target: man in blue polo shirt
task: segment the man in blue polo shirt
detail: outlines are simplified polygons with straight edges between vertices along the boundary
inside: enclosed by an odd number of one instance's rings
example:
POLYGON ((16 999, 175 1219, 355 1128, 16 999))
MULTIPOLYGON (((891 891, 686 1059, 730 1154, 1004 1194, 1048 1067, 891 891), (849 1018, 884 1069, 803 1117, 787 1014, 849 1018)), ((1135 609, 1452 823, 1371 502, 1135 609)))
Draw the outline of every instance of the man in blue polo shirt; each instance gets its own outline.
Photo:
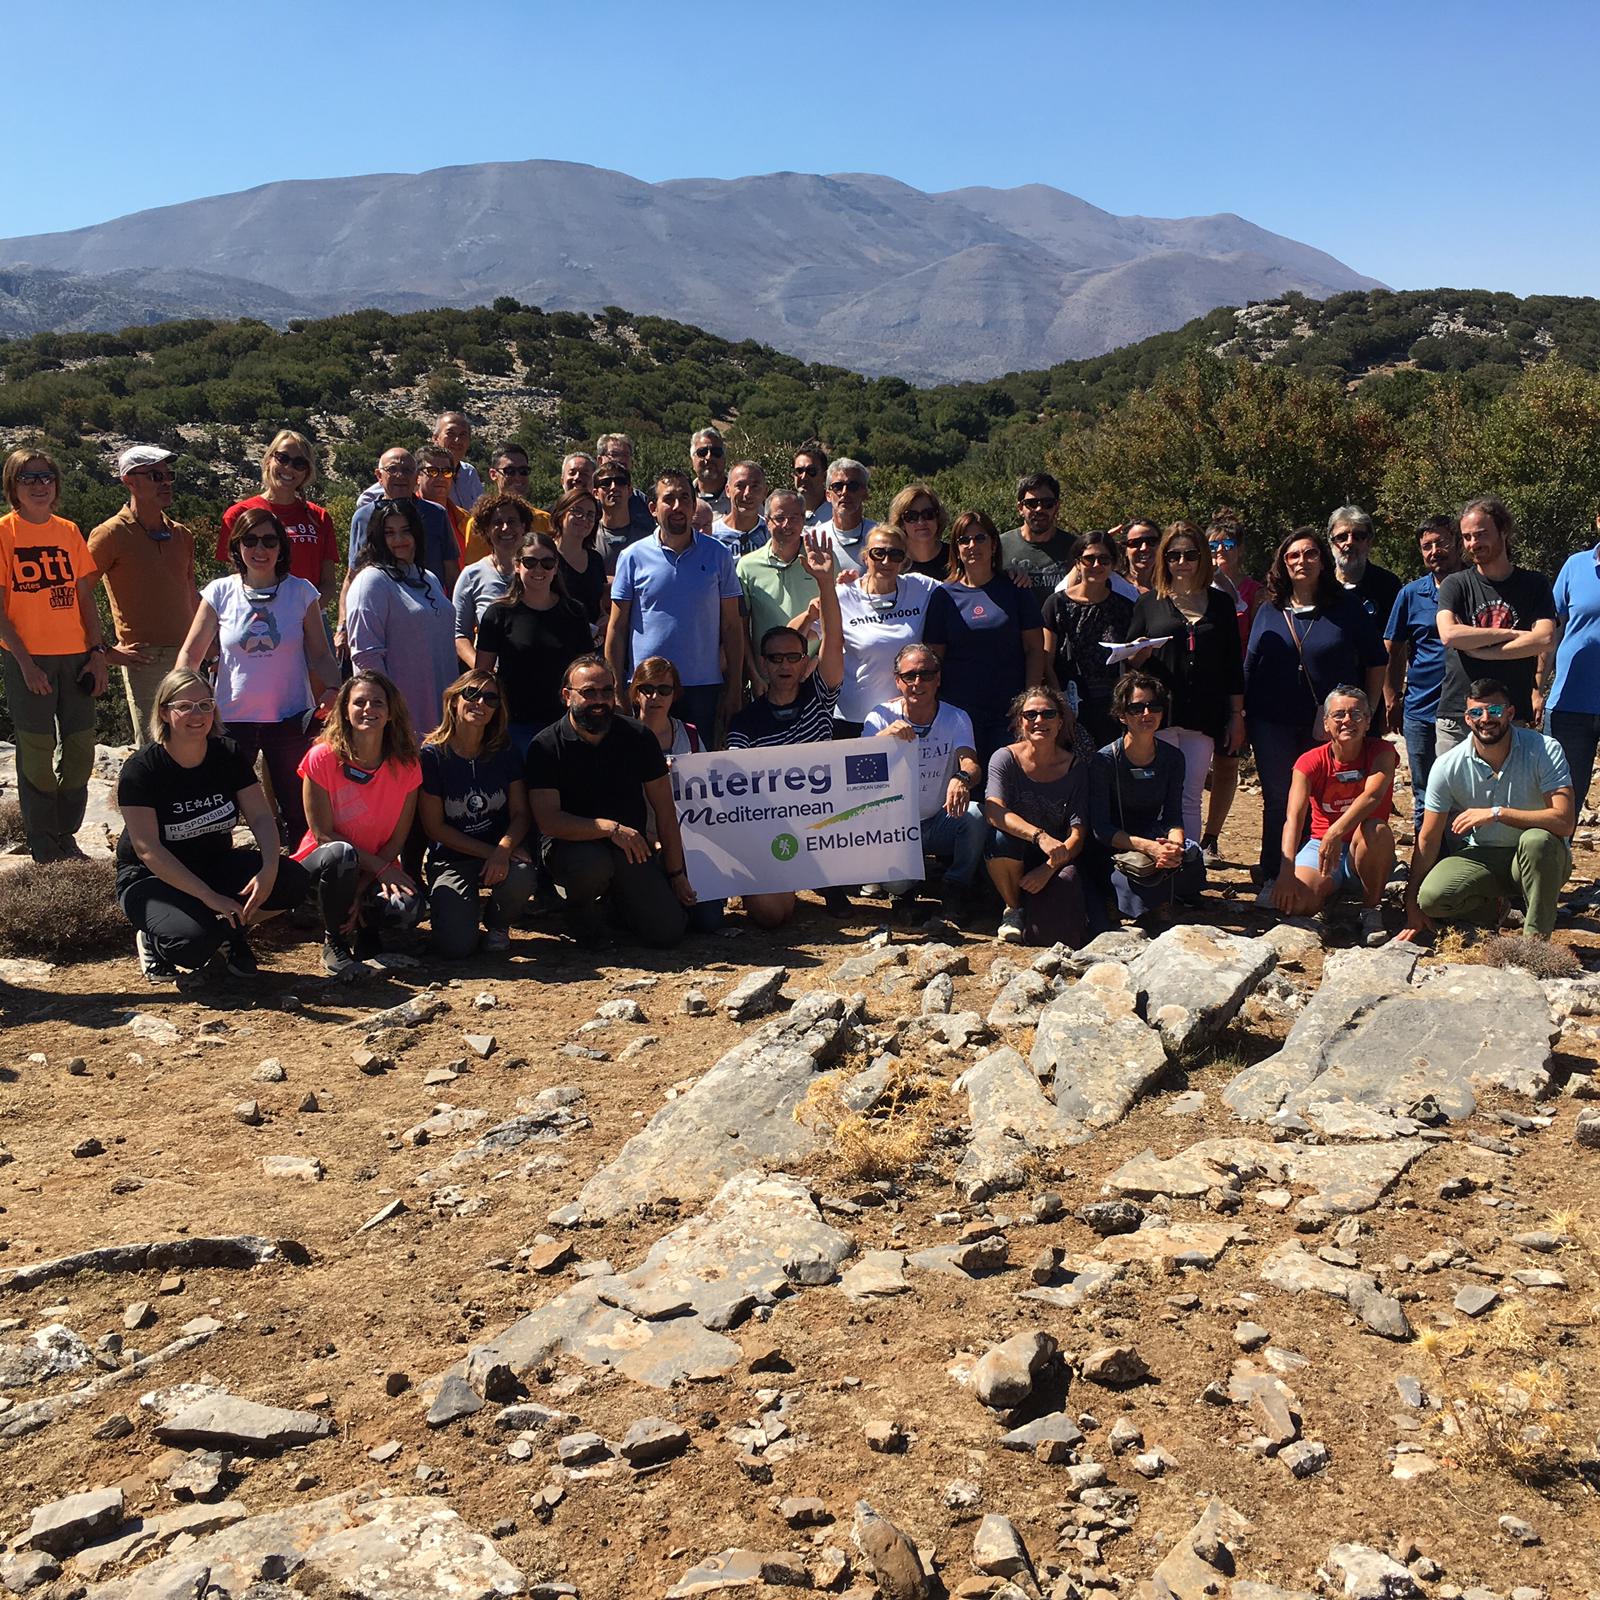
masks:
POLYGON ((1575 825, 1572 785, 1563 754, 1554 739, 1516 724, 1512 692, 1498 680, 1480 677, 1467 687, 1464 715, 1470 738, 1438 756, 1429 778, 1424 817, 1411 864, 1403 941, 1427 932, 1434 924, 1493 916, 1506 900, 1520 897, 1525 905, 1524 932, 1547 940, 1554 926, 1558 892, 1572 869, 1569 842, 1575 825), (1447 826, 1464 847, 1440 860, 1447 826))
POLYGON ((1418 542, 1425 573, 1402 587, 1389 613, 1384 635, 1389 654, 1384 691, 1388 728, 1403 730, 1413 794, 1413 836, 1421 827, 1427 783, 1437 750, 1435 722, 1445 666, 1445 649, 1436 626, 1439 584, 1463 565, 1459 531, 1453 518, 1435 514, 1419 525, 1418 542))
MULTIPOLYGON (((1556 652, 1554 680, 1547 702, 1548 728, 1565 754, 1579 810, 1586 805, 1600 739, 1600 545, 1578 551, 1563 564, 1554 588, 1558 624, 1562 630, 1556 652)), ((1595 526, 1600 531, 1599 514, 1595 526)))
POLYGON ((718 541, 695 532, 691 522, 697 499, 694 484, 684 472, 666 471, 656 479, 655 509, 656 533, 624 548, 617 559, 605 645, 605 654, 617 683, 628 682, 629 665, 657 655, 674 662, 682 685, 677 715, 697 728, 708 745, 720 715, 730 715, 739 689, 743 663, 740 587, 731 555, 718 541))

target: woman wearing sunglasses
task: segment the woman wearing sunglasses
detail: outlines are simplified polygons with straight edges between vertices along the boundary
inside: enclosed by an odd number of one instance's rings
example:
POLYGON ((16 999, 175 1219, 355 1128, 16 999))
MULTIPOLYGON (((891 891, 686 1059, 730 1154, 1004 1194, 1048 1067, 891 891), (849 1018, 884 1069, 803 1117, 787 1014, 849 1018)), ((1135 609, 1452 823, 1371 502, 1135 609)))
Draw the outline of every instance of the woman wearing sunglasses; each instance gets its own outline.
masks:
POLYGON ((3 493, 13 510, 0 520, 0 677, 15 729, 19 806, 32 859, 41 863, 84 856, 74 838, 84 819, 95 748, 95 700, 107 684, 107 656, 93 591, 98 574, 78 526, 56 514, 60 488, 60 471, 51 456, 20 448, 9 455, 3 469, 3 493))
POLYGON ((282 855, 276 821, 248 757, 225 733, 210 686, 198 672, 180 667, 167 675, 158 688, 148 730, 151 740, 125 762, 118 779, 117 801, 125 826, 116 851, 116 892, 121 909, 134 927, 141 972, 151 983, 174 982, 181 971, 203 969, 225 944, 227 972, 240 978, 259 971, 244 930, 264 912, 296 908, 310 891, 306 870, 282 855), (233 832, 240 820, 254 833, 256 849, 234 847, 233 832))
MULTIPOLYGON (((1265 587, 1244 571, 1244 530, 1239 523, 1220 513, 1205 532, 1213 567, 1212 584, 1232 599, 1243 651, 1246 646, 1255 614, 1265 596, 1265 587)), ((1213 756, 1209 798, 1201 844, 1202 854, 1209 865, 1221 861, 1219 841, 1237 792, 1241 756, 1218 749, 1213 756)))
POLYGON ((952 529, 952 579, 938 588, 928 608, 923 639, 933 646, 943 665, 942 697, 966 711, 972 721, 980 765, 1011 736, 1010 704, 1026 686, 1047 681, 1040 598, 1033 589, 1022 589, 998 569, 999 535, 992 520, 983 512, 969 511, 957 518, 952 529))
POLYGON ((1079 696, 1078 716, 1097 748, 1117 737, 1120 730, 1111 711, 1112 693, 1123 667, 1110 664, 1106 644, 1119 644, 1127 638, 1134 602, 1113 585, 1120 555, 1113 533, 1096 531, 1086 534, 1078 559, 1063 585, 1043 602, 1044 648, 1059 684, 1076 683, 1079 696))
POLYGON ((263 755, 287 845, 298 842, 306 828, 297 768, 311 741, 310 713, 326 714, 340 681, 323 622, 316 586, 290 573, 290 539, 274 511, 253 506, 236 517, 227 545, 236 572, 207 584, 178 657, 178 667, 195 672, 216 654, 215 695, 218 715, 248 762, 263 755))
POLYGON ((897 694, 893 663, 904 645, 921 642, 927 609, 939 586, 931 579, 907 571, 907 540, 901 532, 887 523, 875 524, 862 543, 863 571, 857 583, 840 587, 838 594, 844 650, 845 675, 835 718, 836 738, 858 738, 868 712, 897 694))
POLYGON ((1005 905, 998 929, 999 941, 1047 945, 1062 941, 1075 948, 1087 940, 1085 899, 1077 865, 1087 837, 1087 759, 1076 743, 1076 724, 1066 700, 1055 688, 1039 685, 1015 697, 1008 711, 1014 742, 995 751, 987 766, 984 813, 993 830, 986 867, 1005 905))
POLYGON ((906 572, 943 582, 950 577, 950 550, 944 539, 950 519, 937 494, 925 484, 919 482, 908 485, 896 495, 890 507, 886 523, 905 537, 907 555, 906 572))
POLYGON ((381 499, 374 504, 365 541, 346 592, 345 613, 349 649, 355 670, 382 674, 397 685, 412 725, 432 725, 446 685, 456 676, 460 666, 455 647, 455 621, 451 604, 438 577, 420 564, 427 534, 414 499, 381 499))
POLYGON ((229 564, 229 544, 235 520, 248 509, 266 509, 275 513, 288 534, 290 573, 314 585, 323 603, 336 599, 340 546, 333 523, 324 507, 306 499, 306 492, 316 472, 316 452, 308 439, 302 434, 285 428, 276 434, 261 457, 261 492, 239 501, 224 510, 215 557, 221 565, 229 564))
POLYGON ((518 494, 492 492, 480 498, 473 508, 471 524, 486 537, 490 553, 469 563, 461 572, 451 597, 455 615, 456 647, 461 664, 468 669, 475 665, 477 629, 490 607, 507 594, 516 573, 516 556, 523 540, 536 526, 534 508, 518 494))
POLYGON ((580 608, 593 631, 600 629, 601 618, 608 602, 608 590, 604 562, 595 547, 601 512, 599 502, 592 491, 580 484, 564 493, 551 509, 550 515, 561 565, 560 572, 567 597, 580 608))
POLYGON ((477 671, 496 674, 507 700, 510 739, 523 759, 533 739, 544 728, 565 714, 560 690, 567 665, 593 648, 592 633, 582 610, 567 597, 557 545, 550 535, 534 532, 525 536, 517 553, 514 573, 506 595, 487 609, 479 626, 474 665, 477 671))
POLYGON ((1201 802, 1213 751, 1237 755, 1245 740, 1243 657, 1232 601, 1213 585, 1210 553, 1196 526, 1188 521, 1175 521, 1165 529, 1157 554, 1154 590, 1138 600, 1129 623, 1128 640, 1166 638, 1148 657, 1142 669, 1164 684, 1170 706, 1160 739, 1178 749, 1185 763, 1183 818, 1188 839, 1198 843, 1201 836, 1201 802))
POLYGON ((465 959, 481 947, 485 953, 502 954, 509 949, 511 927, 533 893, 537 874, 526 841, 532 823, 521 758, 511 742, 500 688, 492 673, 468 670, 444 690, 441 724, 426 736, 420 751, 421 785, 417 809, 430 844, 426 866, 432 952, 446 959, 465 959), (481 891, 488 890, 487 908, 481 904, 481 891))

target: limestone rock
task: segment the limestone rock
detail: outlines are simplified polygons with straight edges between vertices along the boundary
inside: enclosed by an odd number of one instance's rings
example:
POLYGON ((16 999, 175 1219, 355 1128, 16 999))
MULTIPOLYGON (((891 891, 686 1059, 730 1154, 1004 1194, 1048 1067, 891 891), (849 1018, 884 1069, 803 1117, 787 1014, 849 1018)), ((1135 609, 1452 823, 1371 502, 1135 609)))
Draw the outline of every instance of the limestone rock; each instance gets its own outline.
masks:
POLYGON ((665 1600, 690 1600, 722 1590, 747 1589, 758 1584, 810 1589, 812 1581, 803 1556, 795 1552, 777 1552, 730 1548, 708 1557, 688 1570, 678 1582, 665 1591, 665 1600))
POLYGON ((320 1182, 325 1174, 325 1167, 319 1158, 287 1155, 274 1155, 262 1157, 262 1171, 266 1177, 304 1182, 320 1182))
POLYGON ((875 1511, 865 1499, 857 1502, 852 1527, 852 1538, 874 1576, 882 1600, 927 1600, 929 1586, 915 1545, 895 1524, 875 1511))
POLYGON ((738 1021, 744 1021, 772 1010, 778 1002, 782 988, 789 975, 786 967, 774 966, 754 970, 746 974, 720 1001, 721 1008, 738 1021))
POLYGON ((1117 1344, 1096 1349, 1084 1358, 1079 1365, 1079 1374, 1086 1381, 1112 1388, 1125 1388, 1141 1382, 1150 1376, 1150 1368, 1132 1345, 1117 1344))
POLYGON ((848 1299, 864 1302, 908 1292, 910 1286, 905 1277, 906 1258, 903 1252, 891 1250, 879 1250, 865 1253, 860 1260, 843 1274, 839 1285, 848 1299))
POLYGON ((121 1488, 103 1488, 69 1496, 35 1508, 29 1527, 16 1542, 19 1549, 40 1551, 57 1556, 68 1554, 82 1547, 95 1535, 115 1526, 122 1518, 124 1498, 121 1488))
POLYGON ((1232 1507, 1213 1497, 1197 1523, 1155 1568, 1148 1585, 1135 1592, 1139 1600, 1211 1600, 1220 1595, 1238 1595, 1240 1591, 1228 1583, 1237 1570, 1233 1549, 1252 1528, 1252 1524, 1232 1507))
POLYGON ((325 1437, 333 1430, 329 1418, 314 1412, 279 1409, 218 1391, 187 1405, 156 1427, 156 1433, 164 1442, 202 1447, 253 1450, 279 1450, 325 1437))
POLYGON ((94 1359, 84 1340, 72 1329, 58 1322, 43 1325, 17 1343, 0 1343, 0 1389, 28 1388, 89 1367, 94 1359))
POLYGON ((1119 1121, 1142 1092, 1167 1069, 1167 1055, 1161 1036, 1138 1017, 1136 1009, 1140 991, 1130 968, 1101 963, 1088 969, 1078 984, 1053 1000, 1041 1014, 1031 1056, 1032 1069, 1041 1079, 1053 1081, 1059 1120, 1066 1131, 1079 1137, 1119 1121))
POLYGON ((1170 1057, 1188 1057, 1212 1042, 1236 1014, 1243 1001, 1276 965, 1277 952, 1267 940, 1241 937, 1193 924, 1180 924, 1167 929, 1128 964, 1134 985, 1145 994, 1145 1018, 1158 1030, 1170 1057))
POLYGON ((1343 1574, 1343 1595, 1349 1600, 1417 1600, 1423 1592, 1407 1569, 1391 1557, 1362 1544, 1346 1543, 1336 1545, 1329 1551, 1328 1564, 1343 1574))
POLYGON ((981 1404, 996 1410, 1010 1410, 1020 1405, 1032 1394, 1036 1381, 1055 1355, 1057 1348, 1055 1339, 1047 1333, 1036 1330, 1019 1334, 991 1348, 978 1362, 974 1370, 974 1390, 981 1404))
POLYGON ((972 1136, 956 1174, 957 1184, 969 1195, 1016 1189, 1027 1183, 1035 1168, 1037 1155, 1056 1147, 1063 1139, 1055 1110, 1021 1056, 1014 1049, 1004 1048, 984 1056, 956 1079, 955 1089, 968 1095, 972 1136))
POLYGON ((1007 983, 991 1006, 986 1019, 989 1026, 998 1030, 1034 1025, 1056 990, 1051 980, 1031 969, 1020 972, 1007 983))
POLYGON ((1037 1594, 1037 1578, 1024 1542, 1010 1519, 996 1513, 988 1513, 982 1518, 974 1537, 972 1561, 975 1570, 982 1574, 1016 1580, 1026 1593, 1037 1594))
POLYGON ((641 1418, 631 1425, 618 1445, 618 1453, 634 1467, 641 1468, 671 1459, 688 1449, 690 1440, 687 1431, 679 1425, 658 1417, 641 1418))

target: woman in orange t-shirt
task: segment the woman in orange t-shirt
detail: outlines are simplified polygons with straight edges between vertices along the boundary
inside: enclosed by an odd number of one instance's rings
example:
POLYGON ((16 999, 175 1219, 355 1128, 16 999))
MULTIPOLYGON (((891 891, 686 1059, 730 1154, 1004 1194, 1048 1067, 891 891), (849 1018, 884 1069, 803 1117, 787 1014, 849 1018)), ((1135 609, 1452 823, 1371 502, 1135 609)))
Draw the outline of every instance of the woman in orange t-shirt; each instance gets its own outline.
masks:
POLYGON ((54 460, 42 452, 19 448, 8 456, 0 473, 0 487, 13 510, 0 519, 0 670, 15 729, 18 799, 32 859, 42 862, 84 857, 74 838, 85 814, 95 746, 95 699, 107 684, 106 652, 93 592, 98 575, 78 525, 56 515, 61 476, 54 460))

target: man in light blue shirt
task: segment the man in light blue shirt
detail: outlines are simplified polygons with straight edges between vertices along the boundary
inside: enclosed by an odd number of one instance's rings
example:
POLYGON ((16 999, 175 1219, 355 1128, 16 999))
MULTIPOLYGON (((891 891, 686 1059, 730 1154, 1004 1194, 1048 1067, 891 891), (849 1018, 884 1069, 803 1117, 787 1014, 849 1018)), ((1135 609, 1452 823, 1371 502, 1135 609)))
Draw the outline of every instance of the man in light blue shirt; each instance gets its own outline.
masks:
POLYGON ((1564 563, 1554 588, 1558 624, 1562 631, 1556 652, 1554 682, 1547 700, 1548 728, 1563 750, 1573 782, 1577 808, 1586 805, 1600 739, 1600 546, 1578 551, 1564 563))
POLYGON ((732 714, 744 667, 739 603, 742 595, 733 560, 724 546, 692 529, 697 493, 687 474, 667 470, 656 482, 656 534, 628 546, 618 555, 604 651, 617 683, 626 684, 630 665, 658 655, 674 662, 682 685, 676 714, 696 727, 708 746, 719 718, 732 714))
POLYGON ((1519 896, 1525 904, 1524 932, 1547 940, 1554 926, 1558 892, 1572 869, 1569 842, 1575 825, 1572 785, 1563 753, 1554 739, 1515 724, 1512 692, 1498 680, 1481 678, 1468 685, 1464 717, 1471 737, 1438 757, 1429 779, 1423 822, 1411 864, 1403 941, 1425 933, 1436 923, 1491 917, 1496 923, 1506 901, 1519 896), (1440 860, 1446 826, 1465 847, 1440 860))

